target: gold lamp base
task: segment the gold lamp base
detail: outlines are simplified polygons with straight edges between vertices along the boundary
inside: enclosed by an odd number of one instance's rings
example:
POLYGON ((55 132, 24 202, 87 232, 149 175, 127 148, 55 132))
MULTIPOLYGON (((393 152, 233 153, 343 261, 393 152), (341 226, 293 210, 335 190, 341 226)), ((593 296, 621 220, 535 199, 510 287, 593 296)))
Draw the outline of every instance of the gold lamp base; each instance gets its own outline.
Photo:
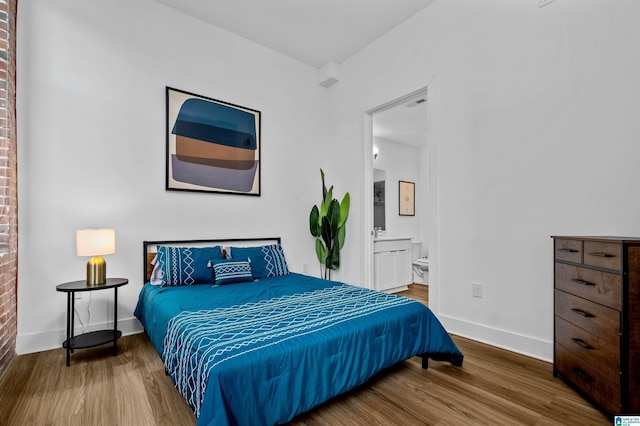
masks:
POLYGON ((88 285, 100 285, 106 283, 106 262, 101 257, 95 256, 88 261, 87 266, 87 276, 86 280, 88 285))

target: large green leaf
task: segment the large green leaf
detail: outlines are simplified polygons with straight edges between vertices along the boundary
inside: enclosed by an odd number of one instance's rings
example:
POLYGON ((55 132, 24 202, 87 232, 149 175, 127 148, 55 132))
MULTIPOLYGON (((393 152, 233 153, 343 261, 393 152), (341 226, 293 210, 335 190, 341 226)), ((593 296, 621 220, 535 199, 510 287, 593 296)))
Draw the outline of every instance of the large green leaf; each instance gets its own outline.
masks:
POLYGON ((320 236, 321 231, 321 227, 319 219, 319 213, 318 206, 314 205, 310 213, 310 219, 309 217, 310 227, 310 231, 312 235, 316 238, 320 236))
POLYGON ((317 257, 320 263, 324 265, 326 263, 327 255, 327 251, 324 245, 320 239, 316 239, 316 243, 315 246, 317 257))
POLYGON ((325 177, 324 173, 322 169, 320 169, 322 184, 323 191, 322 195, 323 201, 326 197, 327 189, 325 183, 324 177, 325 177))
POLYGON ((340 250, 337 243, 337 238, 332 246, 332 250, 327 253, 327 257, 326 266, 328 269, 335 270, 339 268, 340 264, 340 250))
POLYGON ((344 223, 342 226, 338 228, 337 236, 338 240, 338 247, 341 248, 344 246, 345 239, 346 235, 346 226, 344 223))
POLYGON ((325 197, 322 202, 320 209, 320 217, 323 217, 327 215, 328 209, 332 200, 333 194, 333 187, 332 185, 326 193, 325 197))
POLYGON ((333 240, 334 237, 332 233, 331 226, 329 220, 326 216, 322 218, 322 230, 321 228, 322 235, 322 239, 327 247, 327 251, 330 252, 332 248, 333 240))
POLYGON ((338 234, 337 233, 339 226, 341 207, 339 201, 335 199, 332 202, 333 208, 331 212, 330 220, 332 228, 332 232, 334 236, 334 237, 338 234))
POLYGON ((348 191, 344 196, 342 201, 340 204, 340 216, 338 224, 339 227, 343 226, 346 221, 348 217, 350 205, 350 195, 348 191))

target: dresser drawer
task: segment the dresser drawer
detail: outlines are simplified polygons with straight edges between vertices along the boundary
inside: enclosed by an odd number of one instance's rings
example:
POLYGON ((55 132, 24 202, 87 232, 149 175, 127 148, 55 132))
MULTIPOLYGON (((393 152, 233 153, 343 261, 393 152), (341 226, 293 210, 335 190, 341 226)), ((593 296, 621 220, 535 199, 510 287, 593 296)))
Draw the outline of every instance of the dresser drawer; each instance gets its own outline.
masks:
POLYGON ((561 318, 556 317, 555 322, 555 329, 556 343, 562 345, 571 351, 575 355, 593 366, 611 380, 615 381, 619 380, 620 372, 620 351, 619 347, 612 345, 590 333, 561 318))
POLYGON ((592 366, 560 344, 556 343, 555 348, 555 369, 564 376, 578 388, 591 397, 594 401, 605 409, 608 413, 620 413, 621 409, 621 393, 619 377, 614 381, 610 380, 592 366))
POLYGON ((555 292, 555 312, 556 316, 560 317, 573 324, 613 345, 619 347, 620 345, 620 312, 604 306, 556 289, 555 292))
POLYGON ((555 259, 577 263, 582 263, 583 247, 583 242, 578 240, 558 239, 554 239, 555 253, 555 259))
POLYGON ((583 259, 585 265, 599 267, 617 271, 622 271, 622 245, 618 243, 586 241, 584 243, 584 252, 583 259))
POLYGON ((555 262, 555 287, 564 291, 601 304, 605 305, 614 309, 621 310, 622 306, 621 302, 622 298, 621 284, 622 276, 591 269, 555 262))

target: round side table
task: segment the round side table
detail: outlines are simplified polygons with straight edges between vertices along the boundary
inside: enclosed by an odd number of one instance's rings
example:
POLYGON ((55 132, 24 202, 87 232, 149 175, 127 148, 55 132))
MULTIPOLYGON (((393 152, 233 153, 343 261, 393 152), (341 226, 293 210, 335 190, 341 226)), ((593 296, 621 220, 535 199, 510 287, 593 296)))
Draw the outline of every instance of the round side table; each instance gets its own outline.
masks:
POLYGON ((122 333, 117 328, 117 320, 118 288, 128 283, 128 279, 122 278, 108 278, 104 284, 90 285, 84 280, 69 282, 57 285, 55 290, 67 293, 67 310, 66 339, 63 343, 63 347, 66 348, 66 365, 70 366, 70 355, 76 349, 88 348, 108 343, 113 341, 113 355, 117 356, 117 339, 121 337, 122 333), (75 293, 104 290, 107 289, 114 289, 114 324, 113 329, 94 331, 74 336, 75 307, 75 293))

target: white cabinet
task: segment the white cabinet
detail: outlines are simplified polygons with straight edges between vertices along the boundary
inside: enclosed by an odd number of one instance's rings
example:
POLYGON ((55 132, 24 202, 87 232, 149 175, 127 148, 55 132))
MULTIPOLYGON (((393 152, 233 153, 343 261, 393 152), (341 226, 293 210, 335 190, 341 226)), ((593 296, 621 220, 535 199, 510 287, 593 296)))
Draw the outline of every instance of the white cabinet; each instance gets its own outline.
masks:
POLYGON ((407 238, 397 239, 387 239, 379 239, 374 241, 374 286, 376 290, 383 291, 398 291, 404 289, 408 284, 412 283, 412 248, 411 239, 407 238))
POLYGON ((384 252, 374 253, 374 277, 375 289, 380 291, 396 287, 396 252, 384 252))
POLYGON ((399 285, 407 285, 413 283, 412 262, 412 252, 411 247, 407 250, 396 251, 396 267, 395 269, 396 273, 396 283, 399 285))

